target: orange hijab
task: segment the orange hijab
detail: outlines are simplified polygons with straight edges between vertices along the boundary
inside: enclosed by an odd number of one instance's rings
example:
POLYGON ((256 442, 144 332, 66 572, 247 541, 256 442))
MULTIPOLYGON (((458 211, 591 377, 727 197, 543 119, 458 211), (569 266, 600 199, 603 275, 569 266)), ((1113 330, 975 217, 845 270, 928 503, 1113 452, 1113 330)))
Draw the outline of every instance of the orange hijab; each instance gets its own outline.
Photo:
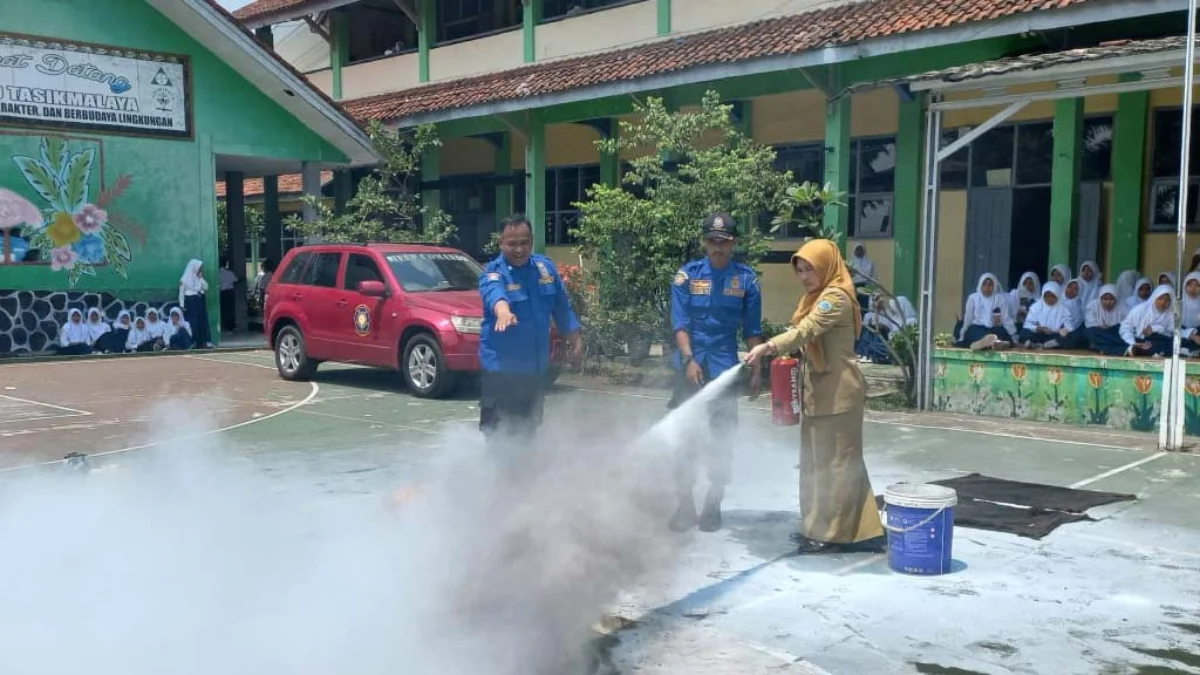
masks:
MULTIPOLYGON (((819 288, 802 296, 791 321, 793 326, 797 325, 813 311, 823 293, 830 288, 837 288, 844 292, 852 306, 856 340, 861 332, 861 311, 851 274, 836 244, 828 239, 814 239, 803 244, 791 258, 791 263, 794 268, 798 259, 803 259, 811 265, 822 283, 819 288)), ((819 340, 808 344, 807 352, 817 372, 824 372, 827 368, 819 340)))

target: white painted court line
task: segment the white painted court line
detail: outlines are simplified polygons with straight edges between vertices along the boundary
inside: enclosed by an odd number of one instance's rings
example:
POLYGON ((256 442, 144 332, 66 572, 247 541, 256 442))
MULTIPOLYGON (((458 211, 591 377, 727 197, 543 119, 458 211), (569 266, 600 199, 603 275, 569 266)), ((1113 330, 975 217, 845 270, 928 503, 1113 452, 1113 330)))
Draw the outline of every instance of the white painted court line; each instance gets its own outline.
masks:
POLYGON ((416 432, 430 434, 436 434, 441 433, 441 429, 428 429, 389 422, 382 421, 372 418, 358 418, 308 410, 302 410, 301 413, 307 415, 318 416, 364 424, 376 424, 387 427, 416 432))
POLYGON ((70 413, 74 416, 84 416, 91 415, 92 413, 71 408, 31 400, 7 395, 0 394, 0 398, 37 406, 50 408, 70 413))
POLYGON ((1077 489, 1144 465, 1166 456, 1172 453, 1159 452, 1149 456, 1082 480, 1069 485, 1068 487, 1072 489, 1077 489))
POLYGON ((181 355, 181 358, 225 364, 230 365, 236 365, 247 366, 276 371, 277 367, 246 361, 240 361, 201 356, 181 355))
MULTIPOLYGON (((311 389, 308 395, 302 400, 276 412, 217 429, 191 434, 129 447, 89 454, 89 458, 113 455, 159 446, 169 441, 178 441, 204 437, 234 430, 269 420, 296 410, 310 403, 319 394, 319 387, 317 383, 309 382, 311 389)), ((0 469, 0 473, 8 473, 26 469, 55 465, 61 463, 62 459, 0 469)))

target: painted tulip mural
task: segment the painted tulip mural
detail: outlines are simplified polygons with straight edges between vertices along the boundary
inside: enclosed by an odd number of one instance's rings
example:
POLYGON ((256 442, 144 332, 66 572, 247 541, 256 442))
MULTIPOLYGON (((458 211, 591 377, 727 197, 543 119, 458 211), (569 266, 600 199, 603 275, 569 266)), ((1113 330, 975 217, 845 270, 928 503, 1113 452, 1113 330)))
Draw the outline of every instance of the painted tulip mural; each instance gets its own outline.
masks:
POLYGON ((119 199, 130 188, 132 177, 121 175, 112 186, 105 188, 101 167, 97 167, 98 147, 75 147, 67 138, 48 136, 41 138, 37 156, 12 156, 13 160, 36 199, 30 200, 14 191, 0 188, 0 226, 6 230, 20 226, 30 249, 41 250, 43 262, 48 262, 53 271, 66 273, 73 288, 82 276, 95 276, 97 266, 105 266, 124 279, 132 257, 127 236, 118 226, 134 229, 133 224, 113 209, 119 199), (99 187, 93 191, 93 182, 99 187))

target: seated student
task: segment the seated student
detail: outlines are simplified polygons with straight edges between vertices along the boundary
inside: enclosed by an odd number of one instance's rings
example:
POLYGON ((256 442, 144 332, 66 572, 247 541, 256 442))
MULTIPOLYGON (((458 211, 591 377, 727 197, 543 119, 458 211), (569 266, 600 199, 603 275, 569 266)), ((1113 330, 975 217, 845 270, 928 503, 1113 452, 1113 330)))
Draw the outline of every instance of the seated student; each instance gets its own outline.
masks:
POLYGON ((164 339, 166 328, 165 322, 161 319, 162 313, 158 310, 154 308, 149 308, 146 314, 145 321, 145 330, 157 343, 156 351, 166 348, 166 343, 164 339))
POLYGON ((99 309, 93 307, 88 310, 87 315, 87 325, 92 341, 92 347, 94 352, 103 354, 113 350, 110 349, 110 336, 111 328, 103 319, 103 315, 99 309))
POLYGON ((994 349, 1005 349, 1011 346, 1016 329, 1010 309, 1009 299, 995 275, 988 273, 981 275, 977 284, 977 291, 969 296, 965 306, 961 329, 958 335, 958 347, 968 347, 975 351, 994 349))
POLYGON ((1164 272, 1159 275, 1157 282, 1159 286, 1166 285, 1170 286, 1173 290, 1176 286, 1176 277, 1174 273, 1170 272, 1164 272))
POLYGON ((182 310, 177 307, 170 310, 169 319, 166 324, 163 338, 166 344, 166 348, 172 350, 187 350, 193 346, 191 328, 184 318, 182 310))
POLYGON ((1129 312, 1122 324, 1120 332, 1123 340, 1127 346, 1126 354, 1134 356, 1171 356, 1173 349, 1174 316, 1172 309, 1173 299, 1173 288, 1167 285, 1160 285, 1152 294, 1150 299, 1129 312))
POLYGON ((1153 283, 1147 277, 1142 277, 1135 284, 1133 293, 1125 301, 1126 308, 1131 310, 1149 299, 1154 289, 1153 283))
POLYGON ((916 325, 918 320, 916 311, 911 302, 903 296, 886 301, 881 293, 876 292, 872 297, 871 311, 866 314, 863 320, 864 329, 856 343, 856 352, 862 360, 874 363, 886 364, 891 362, 891 355, 883 341, 890 340, 895 331, 909 325, 916 325))
POLYGON ((1042 299, 1030 308, 1025 325, 1018 339, 1025 348, 1035 347, 1049 349, 1076 347, 1082 337, 1081 330, 1082 326, 1076 322, 1075 316, 1063 300, 1064 292, 1059 284, 1050 280, 1042 287, 1042 299))
POLYGON ((1086 307, 1090 302, 1098 297, 1099 289, 1103 284, 1103 277, 1099 266, 1093 261, 1087 261, 1081 264, 1078 280, 1079 286, 1081 307, 1086 307))
POLYGON ((92 339, 88 326, 84 323, 82 310, 72 308, 68 313, 68 321, 60 328, 60 340, 56 352, 61 355, 85 355, 92 353, 92 339))
POLYGON ((1127 299, 1134 294, 1136 284, 1141 277, 1140 273, 1136 270, 1129 269, 1120 273, 1116 282, 1118 300, 1124 305, 1127 299))
POLYGON ((1120 326, 1129 311, 1118 299, 1119 291, 1115 285, 1109 284, 1100 288, 1098 297, 1088 304, 1085 314, 1085 330, 1091 350, 1110 356, 1120 356, 1125 354, 1127 347, 1120 333, 1120 326))
POLYGON ((129 331, 126 342, 126 351, 131 352, 151 352, 160 350, 161 339, 153 337, 148 331, 146 318, 138 316, 134 322, 133 328, 129 331))
POLYGON ((1200 272, 1192 271, 1185 277, 1181 302, 1181 306, 1182 348, 1186 349, 1193 354, 1200 350, 1200 272))
POLYGON ((1063 264, 1052 266, 1049 277, 1049 281, 1054 281, 1061 287, 1065 285, 1072 277, 1071 267, 1063 264))
POLYGON ((116 320, 112 325, 112 329, 108 336, 108 345, 111 353, 123 353, 127 351, 126 346, 128 335, 132 326, 132 321, 130 313, 123 309, 118 315, 116 320))
POLYGON ((1084 286, 1078 279, 1072 279, 1063 288, 1064 296, 1062 300, 1064 304, 1071 313, 1074 321, 1078 326, 1083 326, 1084 322, 1084 310, 1087 304, 1082 297, 1081 292, 1084 286))
POLYGON ((1019 332, 1022 326, 1029 307, 1037 300, 1040 294, 1041 283, 1037 273, 1030 271, 1022 275, 1018 284, 1010 293, 1011 312, 1014 316, 1016 326, 1019 332))

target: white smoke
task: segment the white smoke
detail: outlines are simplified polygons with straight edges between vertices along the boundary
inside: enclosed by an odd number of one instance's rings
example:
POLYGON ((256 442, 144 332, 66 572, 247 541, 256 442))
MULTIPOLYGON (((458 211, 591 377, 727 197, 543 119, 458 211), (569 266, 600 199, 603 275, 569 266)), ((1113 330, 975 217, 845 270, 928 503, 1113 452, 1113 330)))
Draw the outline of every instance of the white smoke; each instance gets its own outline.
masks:
POLYGON ((546 430, 537 448, 488 455, 476 430, 449 434, 442 444, 456 449, 428 470, 419 493, 397 509, 385 508, 385 499, 331 499, 325 490, 269 479, 219 436, 197 437, 196 408, 167 405, 155 411, 153 428, 191 439, 120 459, 117 467, 81 475, 67 470, 17 475, 0 488, 0 673, 19 675, 213 675, 384 675, 560 675, 582 672, 586 644, 595 637, 590 626, 624 589, 669 573, 683 538, 666 530, 665 521, 674 505, 670 469, 673 445, 684 431, 704 426, 708 401, 734 379, 730 372, 645 434, 609 423, 604 438, 584 439, 581 429, 546 430))

